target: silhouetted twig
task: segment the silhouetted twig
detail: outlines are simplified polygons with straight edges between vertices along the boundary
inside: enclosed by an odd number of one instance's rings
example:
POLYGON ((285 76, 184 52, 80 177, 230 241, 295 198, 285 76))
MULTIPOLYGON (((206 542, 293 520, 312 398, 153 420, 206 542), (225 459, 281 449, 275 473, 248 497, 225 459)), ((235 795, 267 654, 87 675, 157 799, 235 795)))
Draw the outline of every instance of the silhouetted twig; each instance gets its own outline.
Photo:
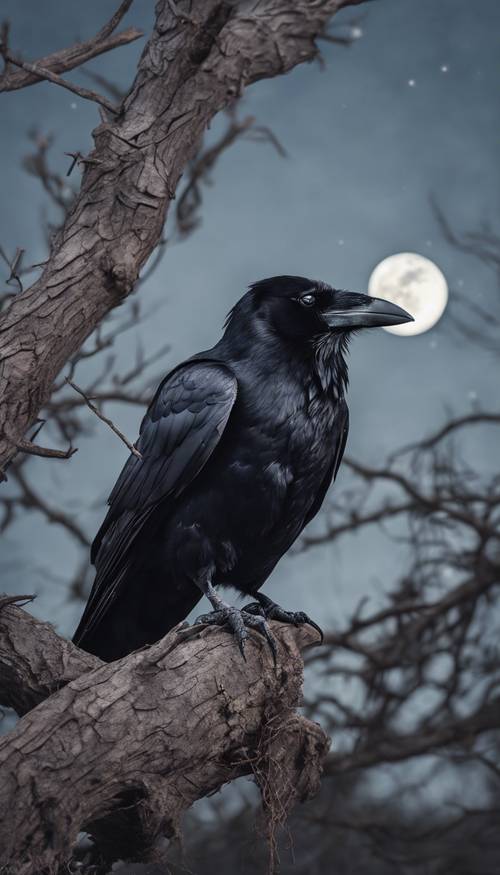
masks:
POLYGON ((92 402, 87 396, 84 391, 67 377, 66 381, 77 393, 81 395, 89 409, 100 419, 108 425, 109 427, 120 439, 137 458, 141 459, 142 455, 110 419, 103 414, 92 402))

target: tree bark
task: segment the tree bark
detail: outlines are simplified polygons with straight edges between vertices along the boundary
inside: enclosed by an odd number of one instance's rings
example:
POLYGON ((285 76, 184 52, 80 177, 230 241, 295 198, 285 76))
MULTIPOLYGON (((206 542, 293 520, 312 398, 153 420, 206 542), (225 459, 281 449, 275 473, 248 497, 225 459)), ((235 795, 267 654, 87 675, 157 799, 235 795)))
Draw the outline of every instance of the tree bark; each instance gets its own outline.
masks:
POLYGON ((16 446, 50 395, 55 376, 104 317, 132 291, 140 270, 160 239, 168 208, 184 168, 213 116, 240 94, 245 86, 258 80, 279 75, 316 55, 315 38, 338 9, 357 0, 241 0, 235 4, 218 0, 158 0, 154 30, 140 60, 135 81, 117 116, 107 115, 93 133, 95 147, 85 164, 81 189, 62 229, 57 235, 43 273, 35 284, 15 297, 0 323, 0 475, 16 451, 16 446))
POLYGON ((301 650, 319 640, 314 629, 271 624, 278 643, 278 659, 275 667, 267 643, 256 634, 249 639, 244 662, 230 634, 217 628, 174 630, 158 643, 108 665, 59 637, 49 624, 39 622, 4 598, 0 618, 0 704, 13 706, 25 714, 12 732, 0 740, 0 865, 17 875, 52 873, 69 857, 79 831, 85 829, 94 836, 107 859, 161 860, 158 837, 176 835, 182 813, 195 801, 241 775, 253 774, 260 785, 271 834, 295 800, 308 798, 316 792, 329 741, 322 728, 294 712, 301 694, 303 664, 301 650))

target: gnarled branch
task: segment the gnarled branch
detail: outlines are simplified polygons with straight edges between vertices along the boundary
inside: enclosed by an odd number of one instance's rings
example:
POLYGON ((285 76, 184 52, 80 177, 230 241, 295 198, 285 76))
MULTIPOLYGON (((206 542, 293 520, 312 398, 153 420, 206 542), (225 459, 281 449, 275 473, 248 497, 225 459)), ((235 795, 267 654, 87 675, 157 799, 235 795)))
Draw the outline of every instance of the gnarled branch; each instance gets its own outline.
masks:
POLYGON ((82 827, 94 835, 107 859, 124 858, 159 859, 158 838, 176 833, 181 814, 195 801, 242 774, 253 774, 260 785, 268 818, 279 823, 293 802, 315 794, 329 742, 322 728, 294 712, 301 695, 303 662, 300 650, 318 641, 317 633, 309 627, 272 626, 278 642, 278 661, 275 667, 266 641, 253 635, 247 644, 247 660, 243 661, 230 634, 211 628, 174 630, 158 643, 108 665, 60 638, 48 624, 37 621, 7 598, 0 606, 0 702, 25 714, 14 730, 0 741, 0 808, 5 813, 0 824, 0 866, 15 866, 16 875, 29 875, 54 868, 67 859, 82 827))

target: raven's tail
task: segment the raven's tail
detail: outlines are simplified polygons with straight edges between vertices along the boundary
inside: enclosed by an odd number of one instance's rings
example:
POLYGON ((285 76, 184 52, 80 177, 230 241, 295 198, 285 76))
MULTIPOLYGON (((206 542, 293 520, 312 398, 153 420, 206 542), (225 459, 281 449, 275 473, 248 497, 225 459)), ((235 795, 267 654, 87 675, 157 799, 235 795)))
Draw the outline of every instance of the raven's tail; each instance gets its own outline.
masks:
POLYGON ((134 569, 128 569, 116 584, 109 603, 102 612, 98 610, 92 597, 95 590, 100 589, 97 575, 89 601, 73 638, 76 645, 106 661, 114 661, 146 645, 154 644, 176 625, 184 620, 203 596, 198 587, 186 578, 176 585, 166 574, 150 576, 150 571, 141 573, 134 569))

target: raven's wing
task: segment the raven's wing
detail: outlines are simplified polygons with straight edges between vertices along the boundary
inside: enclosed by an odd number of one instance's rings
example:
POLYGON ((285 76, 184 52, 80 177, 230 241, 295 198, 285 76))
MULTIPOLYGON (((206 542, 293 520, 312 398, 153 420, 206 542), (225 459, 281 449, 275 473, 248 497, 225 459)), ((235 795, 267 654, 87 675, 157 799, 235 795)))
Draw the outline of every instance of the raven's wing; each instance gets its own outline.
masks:
POLYGON ((337 412, 337 426, 335 431, 333 459, 323 480, 314 501, 304 522, 304 526, 308 524, 316 515, 320 509, 330 484, 335 481, 343 456, 347 440, 349 425, 349 411, 346 402, 342 401, 337 412))
POLYGON ((129 549, 151 514, 160 503, 173 502, 193 480, 206 463, 218 443, 226 425, 237 394, 237 381, 229 369, 220 363, 207 361, 191 361, 175 369, 161 384, 142 422, 136 446, 142 457, 130 455, 109 497, 109 511, 92 545, 91 560, 96 566, 97 574, 86 608, 74 637, 77 644, 97 623, 113 602, 130 562, 129 549))

